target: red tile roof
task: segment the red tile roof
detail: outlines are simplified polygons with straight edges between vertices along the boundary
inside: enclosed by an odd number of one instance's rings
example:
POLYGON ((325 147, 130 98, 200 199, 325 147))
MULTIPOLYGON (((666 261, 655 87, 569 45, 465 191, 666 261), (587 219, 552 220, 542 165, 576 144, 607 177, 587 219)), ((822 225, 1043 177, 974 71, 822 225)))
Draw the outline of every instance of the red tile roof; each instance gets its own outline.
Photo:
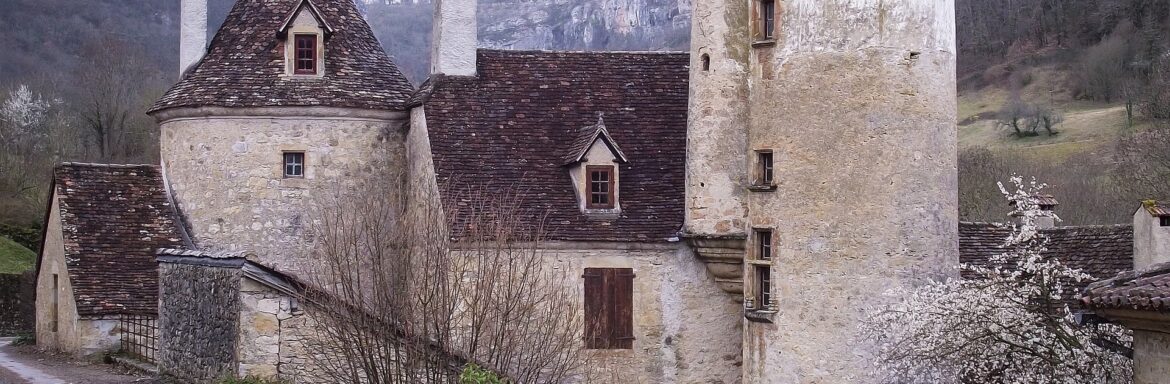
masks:
MULTIPOLYGON (((551 240, 596 241, 663 241, 676 235, 683 223, 685 162, 688 97, 688 54, 678 53, 577 52, 511 51, 482 50, 478 51, 478 77, 434 77, 415 98, 417 103, 424 103, 439 185, 458 185, 512 190, 531 212, 528 222, 545 222, 545 237, 551 240), (607 131, 629 162, 619 165, 621 216, 614 218, 589 217, 580 212, 565 160, 579 148, 580 129, 594 126, 602 113, 607 131)), ((443 195, 445 205, 461 204, 450 192, 443 195)))
POLYGON ((385 53, 352 0, 311 0, 334 31, 325 41, 325 74, 323 79, 292 79, 284 77, 283 41, 277 35, 287 17, 304 0, 249 0, 237 2, 209 46, 206 56, 152 107, 151 113, 170 108, 214 106, 223 107, 323 106, 404 111, 414 88, 385 53))
POLYGON ((103 165, 67 163, 55 169, 54 184, 59 201, 66 263, 79 316, 94 316, 128 314, 153 314, 157 312, 158 279, 154 250, 159 248, 183 246, 174 211, 166 196, 161 171, 154 165, 103 165))
POLYGON ((1170 313, 1170 262, 1153 266, 1143 271, 1136 272, 1128 271, 1108 280, 1090 284, 1085 291, 1081 300, 1087 307, 1095 309, 1114 309, 1152 311, 1170 313))

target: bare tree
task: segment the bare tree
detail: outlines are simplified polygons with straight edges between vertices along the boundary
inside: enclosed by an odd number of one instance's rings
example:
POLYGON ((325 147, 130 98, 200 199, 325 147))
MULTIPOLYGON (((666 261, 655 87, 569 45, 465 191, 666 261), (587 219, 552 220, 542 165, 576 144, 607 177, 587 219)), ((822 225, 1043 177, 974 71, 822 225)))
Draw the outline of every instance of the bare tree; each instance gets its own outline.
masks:
POLYGON ((148 162, 157 158, 157 125, 144 113, 150 104, 160 94, 153 89, 159 88, 160 79, 158 70, 151 65, 142 51, 129 43, 111 37, 89 42, 84 46, 75 79, 78 83, 77 96, 73 105, 80 120, 89 130, 97 150, 95 158, 105 162, 148 162))
POLYGON ((579 292, 565 281, 573 281, 567 268, 555 268, 540 247, 541 223, 524 222, 525 212, 522 202, 506 193, 476 191, 470 188, 457 191, 460 204, 445 211, 436 200, 409 201, 402 189, 404 178, 396 175, 359 182, 352 193, 336 192, 319 204, 312 228, 311 258, 315 267, 306 272, 319 291, 305 298, 317 308, 317 334, 307 346, 315 362, 330 381, 380 383, 451 382, 467 362, 485 367, 518 382, 557 382, 579 375, 582 320, 580 316, 579 292))

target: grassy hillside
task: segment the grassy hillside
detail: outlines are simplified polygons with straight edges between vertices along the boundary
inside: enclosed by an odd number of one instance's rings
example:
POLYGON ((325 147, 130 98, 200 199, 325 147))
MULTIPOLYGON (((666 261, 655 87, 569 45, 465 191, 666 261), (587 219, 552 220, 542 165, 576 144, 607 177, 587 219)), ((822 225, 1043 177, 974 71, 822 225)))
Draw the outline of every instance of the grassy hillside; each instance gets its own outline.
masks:
POLYGON ((28 249, 5 237, 0 237, 0 273, 7 274, 12 274, 21 273, 31 269, 35 266, 36 254, 34 251, 28 249))

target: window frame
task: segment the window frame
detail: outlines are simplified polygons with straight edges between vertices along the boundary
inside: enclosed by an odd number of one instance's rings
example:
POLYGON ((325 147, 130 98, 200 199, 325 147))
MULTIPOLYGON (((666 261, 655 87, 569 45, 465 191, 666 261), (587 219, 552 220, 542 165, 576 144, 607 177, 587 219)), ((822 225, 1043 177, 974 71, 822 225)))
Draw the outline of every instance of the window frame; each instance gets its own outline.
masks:
POLYGON ((584 302, 583 309, 585 318, 583 337, 584 349, 633 349, 633 342, 636 338, 633 332, 633 279, 637 277, 632 268, 617 268, 596 267, 585 268, 582 275, 584 286, 584 302))
POLYGON ((754 35, 757 43, 763 43, 775 41, 776 29, 776 0, 756 0, 755 3, 756 10, 755 14, 757 18, 755 23, 756 29, 754 35))
POLYGON ((286 179, 303 179, 305 176, 307 165, 307 157, 305 151, 284 151, 282 154, 282 176, 286 179), (300 164, 289 164, 289 156, 297 156, 298 154, 300 158, 300 164), (289 169, 290 165, 295 167, 299 167, 299 174, 290 174, 289 169))
POLYGON ((772 277, 773 260, 776 256, 776 245, 774 228, 752 228, 752 236, 753 246, 746 263, 748 269, 744 274, 750 274, 751 290, 745 290, 745 306, 749 300, 750 304, 745 308, 748 312, 767 313, 774 313, 777 309, 771 304, 774 299, 772 277))
POLYGON ((293 62, 292 65, 292 73, 295 75, 317 75, 320 73, 319 62, 320 57, 319 46, 319 35, 315 33, 294 33, 292 38, 293 42, 292 46, 293 50, 291 57, 293 62), (308 49, 311 56, 312 69, 303 69, 299 67, 303 60, 300 56, 302 49, 308 49), (301 39, 311 39, 310 47, 306 48, 300 47, 301 39))
POLYGON ((617 206, 616 201, 616 196, 617 182, 615 165, 587 165, 584 176, 585 188, 586 209, 613 209, 617 206), (599 203, 594 203, 593 198, 596 194, 593 190, 594 181, 592 176, 596 172, 600 172, 605 173, 609 176, 606 182, 607 188, 605 195, 607 200, 605 204, 599 203))
POLYGON ((1160 216, 1159 219, 1159 225, 1162 227, 1170 227, 1170 216, 1160 216))
POLYGON ((773 150, 756 150, 756 181, 755 185, 768 187, 775 185, 775 158, 773 150))

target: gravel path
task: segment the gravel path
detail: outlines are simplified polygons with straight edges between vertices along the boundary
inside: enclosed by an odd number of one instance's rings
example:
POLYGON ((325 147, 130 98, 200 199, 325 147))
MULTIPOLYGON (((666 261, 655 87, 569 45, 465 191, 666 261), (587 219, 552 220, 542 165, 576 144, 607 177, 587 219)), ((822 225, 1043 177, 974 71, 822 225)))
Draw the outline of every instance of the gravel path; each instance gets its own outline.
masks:
POLYGON ((153 378, 143 374, 138 374, 119 369, 113 365, 72 361, 65 356, 42 353, 31 346, 10 346, 11 339, 0 339, 0 384, 123 384, 130 383, 153 384, 158 382, 153 378))

